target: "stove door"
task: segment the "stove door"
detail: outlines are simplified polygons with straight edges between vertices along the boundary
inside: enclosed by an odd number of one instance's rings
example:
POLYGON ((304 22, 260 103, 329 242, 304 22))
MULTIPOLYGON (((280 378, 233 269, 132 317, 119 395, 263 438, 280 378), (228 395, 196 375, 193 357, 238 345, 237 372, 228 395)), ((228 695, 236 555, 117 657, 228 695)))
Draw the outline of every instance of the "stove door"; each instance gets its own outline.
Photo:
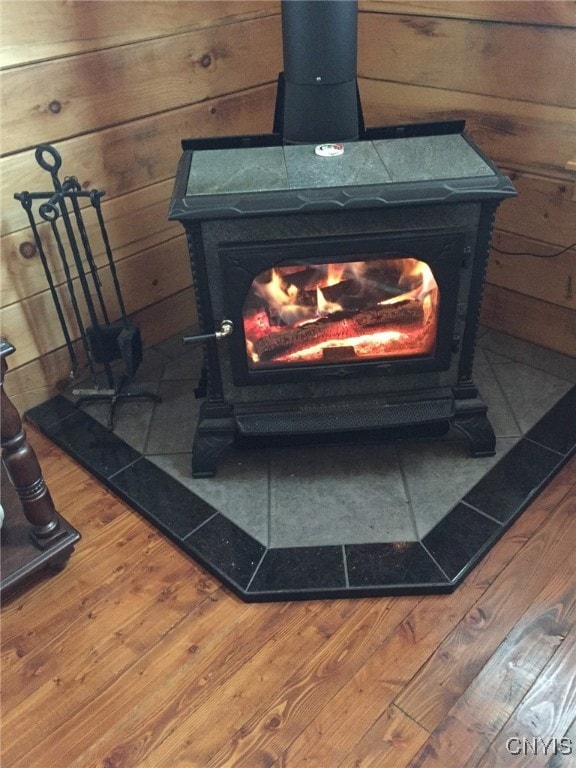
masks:
POLYGON ((442 233, 420 233, 416 235, 324 238, 245 244, 228 244, 219 250, 224 279, 227 313, 237 330, 230 341, 235 384, 302 380, 309 376, 358 375, 384 375, 418 371, 443 370, 449 368, 458 294, 459 268, 463 258, 464 233, 442 233))

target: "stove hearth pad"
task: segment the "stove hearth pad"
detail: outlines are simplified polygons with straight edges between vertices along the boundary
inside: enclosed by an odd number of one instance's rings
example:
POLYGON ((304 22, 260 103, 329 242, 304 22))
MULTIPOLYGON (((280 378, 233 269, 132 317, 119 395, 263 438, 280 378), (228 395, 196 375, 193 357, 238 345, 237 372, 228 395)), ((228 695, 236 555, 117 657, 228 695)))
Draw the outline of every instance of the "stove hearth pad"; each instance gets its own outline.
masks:
POLYGON ((482 328, 475 363, 474 375, 485 394, 498 440, 496 456, 471 461, 457 432, 437 439, 293 447, 262 449, 230 448, 221 458, 216 478, 195 480, 190 475, 192 441, 198 405, 192 390, 201 365, 201 348, 182 347, 180 335, 147 351, 133 386, 159 392, 161 404, 135 401, 119 412, 115 433, 107 431, 107 406, 95 403, 83 412, 74 406, 72 390, 33 409, 26 415, 46 434, 155 526, 245 601, 260 601, 439 593, 454 590, 559 469, 576 454, 576 361, 482 328))

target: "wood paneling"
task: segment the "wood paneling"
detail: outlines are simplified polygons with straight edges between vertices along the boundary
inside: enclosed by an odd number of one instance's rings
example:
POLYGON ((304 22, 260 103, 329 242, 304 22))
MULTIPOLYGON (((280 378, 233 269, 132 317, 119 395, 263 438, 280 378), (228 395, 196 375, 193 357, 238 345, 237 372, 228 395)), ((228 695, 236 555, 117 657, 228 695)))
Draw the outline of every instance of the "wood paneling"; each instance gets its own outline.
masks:
POLYGON ((575 38, 573 29, 556 27, 543 27, 449 19, 436 16, 423 17, 410 15, 362 14, 360 18, 358 71, 361 77, 486 95, 500 98, 571 107, 576 106, 576 93, 573 80, 565 74, 575 70, 575 38), (535 57, 534 50, 541 50, 541 55, 535 57))
POLYGON ((557 739, 567 732, 574 714, 574 649, 575 609, 570 547, 576 501, 576 464, 573 459, 515 523, 452 595, 244 605, 48 440, 29 427, 29 435, 59 511, 84 535, 65 571, 17 593, 3 609, 3 764, 4 768, 114 766, 129 768, 171 765, 222 768, 333 766, 340 768, 456 768, 531 763, 506 753, 506 737, 541 733, 543 714, 557 739))
POLYGON ((519 338, 526 339, 538 345, 572 356, 576 357, 576 311, 511 290, 487 283, 484 295, 481 314, 481 322, 489 327, 519 338))
POLYGON ((360 0, 359 5, 361 11, 376 13, 409 14, 420 16, 436 16, 446 18, 463 18, 481 21, 494 21, 551 26, 559 26, 576 27, 576 8, 572 0, 401 0, 360 0))
POLYGON ((154 0, 106 0, 105 13, 99 3, 82 0, 27 0, 25 7, 20 0, 2 0, 2 42, 0 46, 0 66, 7 67, 109 48, 165 36, 169 37, 186 32, 194 28, 217 26, 256 16, 270 15, 279 13, 279 3, 274 0, 217 0, 195 0, 191 2, 158 2, 154 0))
MULTIPOLYGON (((232 95, 106 130, 91 136, 76 137, 56 145, 63 157, 63 174, 76 173, 86 189, 97 186, 106 190, 103 206, 112 247, 118 266, 123 259, 153 247, 166 247, 167 259, 171 246, 167 240, 182 232, 181 227, 167 220, 168 205, 175 171, 180 154, 180 139, 193 135, 226 135, 236 133, 265 132, 269 130, 274 101, 274 88, 264 86, 239 95, 232 95), (94 136, 98 137, 100 152, 93 153, 94 136)), ((35 330, 37 318, 28 312, 27 298, 33 296, 47 309, 50 301, 38 256, 28 259, 21 256, 20 245, 32 242, 25 214, 20 205, 12 199, 12 190, 46 188, 46 173, 36 166, 32 152, 1 159, 4 186, 3 224, 5 233, 2 270, 7 279, 2 281, 4 314, 3 332, 16 343, 17 355, 23 345, 28 350, 18 361, 25 360, 25 368, 19 376, 14 368, 10 390, 13 400, 20 408, 29 407, 45 399, 60 388, 59 382, 67 381, 69 369, 68 356, 62 352, 27 367, 34 349, 28 329, 54 339, 54 350, 62 344, 59 326, 52 323, 49 330, 41 326, 35 330), (28 334, 21 345, 19 337, 22 333, 28 334), (43 292, 42 299, 35 297, 39 290, 43 292), (23 306, 10 306, 17 301, 23 306)), ((181 285, 175 282, 171 284, 174 306, 166 299, 162 312, 156 313, 153 305, 150 312, 140 312, 132 319, 141 325, 143 338, 148 345, 162 340, 161 332, 168 336, 195 322, 194 304, 180 304, 181 285)), ((133 282, 122 283, 124 293, 133 291, 133 282)), ((189 266, 179 259, 179 267, 187 272, 190 282, 189 266)), ((47 238, 48 251, 53 259, 56 255, 47 238)), ((131 303, 134 308, 142 310, 144 305, 131 303)), ((135 271, 140 272, 137 262, 132 262, 135 271)), ((50 351, 44 343, 42 355, 50 351)), ((55 275, 62 279, 62 270, 55 275)))
MULTIPOLYGON (((541 177, 507 168, 503 168, 504 172, 508 173, 518 193, 516 198, 508 200, 499 207, 496 220, 496 227, 533 239, 557 245, 556 251, 576 243, 576 206, 574 200, 574 183, 565 180, 541 177)), ((539 246, 533 245, 536 251, 539 246)))
MULTIPOLYGON (((113 247, 115 262, 182 234, 181 225, 167 220, 167 203, 172 191, 172 180, 167 180, 109 200, 103 197, 102 210, 110 242, 113 247)), ((40 265, 32 230, 27 228, 6 235, 0 239, 2 258, 0 262, 0 294, 2 307, 46 290, 47 282, 40 265)), ((65 281, 64 270, 49 224, 42 222, 38 228, 53 279, 56 285, 65 281)), ((82 213, 96 265, 101 267, 108 262, 96 217, 89 207, 82 213)), ((72 274, 76 274, 75 265, 70 264, 72 274)))
POLYGON ((370 125, 384 125, 465 119, 467 131, 476 143, 499 165, 541 175, 556 176, 570 180, 573 176, 564 168, 574 151, 574 112, 568 108, 504 99, 498 97, 376 80, 360 79, 360 89, 366 122, 370 125))
POLYGON ((576 310, 576 249, 571 249, 558 256, 554 256, 558 251, 558 247, 532 240, 526 237, 496 230, 493 237, 493 245, 501 250, 521 255, 502 254, 493 250, 489 263, 487 279, 489 283, 537 298, 572 310, 576 310), (545 259, 527 254, 538 253, 545 259))
MULTIPOLYGON (((103 207, 112 248, 118 267, 126 257, 132 257, 131 270, 139 279, 134 282, 127 270, 121 280, 124 294, 133 294, 128 303, 136 313, 132 319, 141 326, 144 343, 153 344, 196 321, 194 302, 181 302, 184 274, 189 285, 191 276, 181 240, 170 240, 183 232, 180 226, 167 220, 167 215, 174 174, 180 155, 180 139, 193 135, 226 135, 236 133, 265 132, 269 130, 274 101, 274 87, 264 86, 241 94, 232 95, 102 131, 97 134, 72 138, 56 145, 63 157, 63 175, 75 173, 85 189, 97 186, 106 190, 103 207), (163 249, 169 261, 174 241, 180 247, 177 271, 163 274, 162 285, 174 275, 179 279, 169 283, 174 302, 167 299, 159 304, 157 286, 152 286, 154 266, 148 255, 146 270, 142 272, 136 257, 150 249, 163 249), (144 296, 135 297, 135 288, 143 279, 152 291, 150 311, 145 311, 144 296), (99 152, 94 152, 95 137, 98 137, 99 152)), ((33 242, 24 211, 12 197, 13 191, 45 189, 48 175, 36 165, 32 151, 3 158, 0 163, 3 179, 3 218, 2 299, 3 331, 17 346, 8 387, 14 403, 23 410, 46 399, 68 381, 69 367, 68 355, 60 348, 63 342, 38 256, 25 259, 20 250, 21 244, 33 242), (39 315, 30 312, 30 296, 50 319, 49 325, 38 324, 39 315), (44 357, 34 361, 35 351, 44 357)), ((59 260, 50 239, 43 240, 53 264, 59 260)), ((98 263, 102 264, 105 258, 99 248, 98 263)), ((59 267, 55 278, 62 281, 62 271, 59 267)))
POLYGON ((44 142, 48 136, 52 142, 83 133, 91 134, 104 128, 174 109, 221 95, 247 89, 275 79, 281 67, 281 38, 276 16, 236 24, 210 28, 30 65, 7 70, 2 77, 3 120, 2 145, 4 154, 44 142), (22 125, 27 126, 23 136, 22 125))
MULTIPOLYGON (((94 134, 79 136, 55 144, 63 159, 62 176, 75 174, 84 189, 98 188, 105 190, 107 200, 173 177, 181 154, 180 143, 183 138, 253 132, 265 132, 271 129, 275 89, 271 86, 262 86, 239 94, 234 94, 196 105, 189 106, 104 130, 94 134)), ((36 164, 32 150, 0 159, 0 172, 3 178, 2 205, 2 234, 26 228, 28 220, 20 204, 13 200, 13 192, 43 190, 51 187, 49 175, 36 164)), ((166 199, 166 216, 169 203, 169 195, 166 199)))

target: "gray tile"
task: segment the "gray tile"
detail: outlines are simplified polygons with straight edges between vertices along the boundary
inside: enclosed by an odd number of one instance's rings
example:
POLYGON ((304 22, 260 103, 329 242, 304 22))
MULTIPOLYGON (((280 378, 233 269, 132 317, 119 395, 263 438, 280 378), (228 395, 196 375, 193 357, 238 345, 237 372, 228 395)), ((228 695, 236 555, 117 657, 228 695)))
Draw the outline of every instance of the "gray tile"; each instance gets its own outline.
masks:
MULTIPOLYGON (((94 377, 87 368, 82 369, 78 374, 71 382, 70 388, 64 392, 64 396, 70 399, 74 399, 73 390, 78 388, 85 389, 93 389, 95 384, 97 388, 109 389, 109 384, 107 375, 100 365, 95 367, 97 372, 94 377)), ((121 377, 123 369, 123 365, 118 361, 114 361, 110 366, 114 381, 118 382, 121 377)))
POLYGON ((493 365, 493 370, 504 392, 521 430, 525 433, 572 387, 571 383, 525 364, 513 362, 493 365))
POLYGON ((482 325, 480 325, 478 329, 477 335, 478 343, 489 331, 489 330, 486 326, 482 325))
POLYGON ((576 358, 543 348, 530 343, 493 330, 488 330, 479 341, 479 345, 486 351, 491 360, 496 360, 495 355, 514 361, 526 364, 572 383, 576 385, 576 358))
POLYGON ((167 454, 191 451, 193 438, 197 420, 200 403, 194 396, 194 392, 190 381, 182 380, 161 382, 157 391, 163 401, 156 406, 151 422, 147 441, 144 451, 145 455, 152 454, 167 454))
POLYGON ((473 374, 475 375, 476 371, 485 367, 489 367, 490 362, 485 351, 481 347, 477 347, 476 349, 473 368, 473 374))
POLYGON ((480 363, 474 367, 474 381, 484 401, 488 407, 488 417, 497 437, 521 437, 522 431, 491 366, 487 363, 480 363))
POLYGON ((315 154, 315 145, 293 145, 284 147, 290 189, 307 188, 321 188, 341 186, 350 186, 366 184, 387 183, 391 181, 390 177, 371 141, 344 144, 344 154, 334 157, 320 157, 315 154))
POLYGON ((186 348, 182 341, 183 336, 198 334, 200 332, 197 324, 192 324, 178 333, 159 343, 154 346, 154 350, 171 359, 179 358, 182 355, 186 348))
POLYGON ((399 450, 418 533, 422 539, 447 513, 486 473, 520 438, 505 438, 497 441, 497 452, 494 457, 482 458, 470 458, 468 443, 463 441, 441 442, 407 442, 400 444, 399 450))
POLYGON ((363 543, 403 540, 414 540, 416 535, 394 449, 390 445, 332 446, 306 447, 273 451, 271 473, 271 499, 270 546, 275 547, 306 546, 363 543))
POLYGON ((334 157, 320 157, 315 154, 315 145, 288 145, 284 147, 259 147, 197 151, 193 155, 187 190, 187 196, 255 192, 307 188, 324 188, 452 178, 459 178, 495 175, 492 170, 461 135, 447 135, 346 143, 342 155, 334 157))
MULTIPOLYGON (((120 399, 116 406, 114 418, 114 433, 137 451, 142 452, 144 448, 155 405, 154 402, 143 400, 126 400, 120 399)), ((159 381, 167 358, 152 348, 144 350, 142 363, 137 370, 133 380, 124 385, 121 392, 150 393, 157 394, 159 381)), ((94 402, 83 405, 81 409, 105 427, 108 423, 110 407, 108 402, 94 402)), ((73 393, 79 389, 94 390, 93 377, 85 375, 82 379, 76 381, 63 395, 72 402, 76 402, 80 396, 73 393)), ((115 383, 119 383, 126 369, 121 361, 114 361, 110 366, 115 383)), ((98 387, 105 390, 109 388, 106 372, 101 369, 96 376, 96 383, 98 387)))
POLYGON ((268 546, 268 455, 266 451, 230 451, 223 454, 219 460, 217 476, 207 479, 196 479, 191 477, 191 454, 170 454, 159 456, 148 456, 149 460, 165 471, 218 510, 226 517, 264 545, 268 546))
POLYGON ((142 363, 137 370, 133 380, 135 383, 140 382, 159 381, 162 376, 166 361, 166 357, 153 347, 148 349, 144 350, 142 363))
MULTIPOLYGON (((131 383, 151 382, 160 380, 166 360, 166 357, 160 353, 153 347, 143 350, 143 359, 134 376, 131 383)), ((70 389, 81 387, 86 388, 92 388, 93 384, 93 379, 88 369, 84 368, 73 383, 70 389)), ((121 378, 126 375, 126 370, 124 364, 121 360, 115 360, 110 363, 110 368, 115 381, 119 382, 121 378)), ((95 379, 99 387, 108 388, 108 381, 106 372, 100 364, 95 365, 97 371, 95 379)), ((64 396, 68 396, 66 392, 64 396)))
POLYGON ((192 348, 177 358, 169 361, 164 368, 162 378, 164 380, 188 380, 192 382, 192 386, 196 386, 201 374, 202 362, 202 353, 201 349, 192 349, 192 348))
POLYGON ((286 189, 288 187, 282 146, 253 148, 221 149, 198 151, 194 153, 190 171, 187 192, 188 196, 198 195, 246 192, 254 192, 286 189))
MULTIPOLYGON (((116 405, 114 416, 114 434, 141 453, 144 448, 155 406, 154 402, 140 399, 130 400, 120 399, 116 405)), ((85 403, 80 409, 104 426, 108 425, 110 402, 97 402, 91 403, 85 403)), ((159 384, 155 381, 144 382, 132 383, 121 391, 128 393, 150 393, 157 394, 159 384)), ((78 398, 69 391, 65 394, 72 402, 76 402, 78 398)))
POLYGON ((376 149, 394 182, 401 182, 484 176, 494 176, 494 172, 467 142, 461 135, 416 137, 404 139, 380 140, 373 142, 376 149))
POLYGON ((504 364, 518 362, 510 358, 505 356, 491 351, 478 348, 478 352, 482 353, 489 364, 493 365, 500 364, 504 364))

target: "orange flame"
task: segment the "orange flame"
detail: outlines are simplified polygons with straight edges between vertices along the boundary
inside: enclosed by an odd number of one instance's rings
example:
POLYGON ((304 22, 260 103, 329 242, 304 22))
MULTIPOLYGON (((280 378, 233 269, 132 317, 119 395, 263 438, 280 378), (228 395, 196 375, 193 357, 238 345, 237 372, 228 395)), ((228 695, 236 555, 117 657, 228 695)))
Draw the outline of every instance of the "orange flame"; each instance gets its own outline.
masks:
POLYGON ((344 360, 369 359, 430 354, 435 347, 439 306, 439 289, 430 266, 416 258, 394 254, 393 258, 382 258, 369 261, 335 262, 323 265, 291 266, 273 268, 262 273, 254 280, 244 308, 244 326, 248 359, 252 367, 266 367, 282 363, 322 362, 328 350, 340 349, 344 360), (323 318, 321 341, 312 343, 304 349, 296 348, 263 363, 255 350, 254 343, 268 335, 314 324, 323 318), (402 321, 402 310, 382 313, 384 317, 395 318, 367 332, 357 333, 353 321, 343 334, 341 327, 331 335, 330 316, 354 318, 356 312, 371 312, 370 308, 386 307, 401 304, 418 303, 422 322, 402 321))

